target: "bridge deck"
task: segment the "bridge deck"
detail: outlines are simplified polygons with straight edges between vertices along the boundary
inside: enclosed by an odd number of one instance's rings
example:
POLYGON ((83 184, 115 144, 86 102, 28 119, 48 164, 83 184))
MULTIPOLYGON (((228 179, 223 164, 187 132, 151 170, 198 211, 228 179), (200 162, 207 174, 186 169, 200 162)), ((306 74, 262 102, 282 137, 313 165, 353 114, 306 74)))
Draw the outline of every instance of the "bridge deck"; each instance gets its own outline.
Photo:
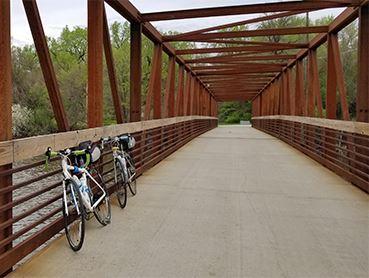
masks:
POLYGON ((85 245, 79 253, 73 253, 68 246, 63 236, 13 273, 12 277, 32 276, 97 277, 105 276, 114 277, 124 276, 147 277, 247 277, 368 277, 368 246, 369 241, 368 196, 326 169, 279 140, 248 127, 229 126, 217 128, 197 138, 139 178, 139 195, 128 200, 128 206, 123 212, 114 203, 112 224, 102 229, 94 220, 88 223, 85 245))

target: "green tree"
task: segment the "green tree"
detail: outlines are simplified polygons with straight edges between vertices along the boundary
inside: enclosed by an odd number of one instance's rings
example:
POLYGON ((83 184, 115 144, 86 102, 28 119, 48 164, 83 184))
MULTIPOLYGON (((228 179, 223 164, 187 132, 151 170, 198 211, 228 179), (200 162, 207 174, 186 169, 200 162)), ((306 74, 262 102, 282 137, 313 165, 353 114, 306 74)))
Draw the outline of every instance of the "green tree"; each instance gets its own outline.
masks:
POLYGON ((251 118, 251 102, 249 101, 247 102, 225 102, 220 105, 218 113, 219 122, 222 124, 236 124, 240 123, 241 120, 249 121, 251 118))

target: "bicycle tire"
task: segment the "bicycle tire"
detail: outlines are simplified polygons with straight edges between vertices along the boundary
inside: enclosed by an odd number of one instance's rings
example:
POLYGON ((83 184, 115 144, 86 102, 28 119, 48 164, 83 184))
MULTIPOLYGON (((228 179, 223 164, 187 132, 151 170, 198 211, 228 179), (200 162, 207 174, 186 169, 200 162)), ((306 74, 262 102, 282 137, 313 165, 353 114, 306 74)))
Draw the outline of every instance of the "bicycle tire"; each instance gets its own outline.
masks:
MULTIPOLYGON (((128 179, 129 179, 135 174, 136 170, 134 162, 132 157, 128 155, 127 157, 128 163, 129 166, 130 164, 130 167, 128 167, 128 179)), ((128 184, 130 191, 133 196, 137 194, 137 185, 136 178, 129 182, 128 183, 128 184)))
POLYGON ((116 187, 117 197, 119 204, 122 209, 125 208, 125 207, 127 203, 127 187, 123 171, 123 167, 120 161, 118 159, 116 162, 117 180, 116 187))
POLYGON ((68 180, 66 183, 66 194, 67 198, 69 197, 71 201, 67 200, 67 204, 71 203, 71 209, 69 212, 69 204, 68 207, 68 214, 67 216, 65 205, 65 201, 63 196, 62 200, 63 204, 63 209, 64 227, 68 243, 73 251, 78 251, 81 249, 84 242, 85 232, 85 210, 82 202, 82 198, 77 184, 72 180, 68 180), (78 225, 78 239, 74 240, 71 230, 71 225, 78 225), (71 189, 72 186, 75 193, 75 203, 74 201, 71 189), (78 216, 76 206, 80 212, 78 216), (81 221, 77 224, 76 221, 81 221))
MULTIPOLYGON (((105 226, 111 222, 111 208, 109 194, 105 185, 105 183, 101 175, 96 171, 96 174, 95 179, 100 185, 104 190, 106 193, 106 195, 104 199, 100 204, 100 205, 96 207, 93 211, 94 214, 97 220, 101 225, 105 226), (105 214, 103 208, 102 210, 102 206, 105 206, 105 214)), ((94 198, 93 196, 94 201, 99 199, 102 194, 102 192, 100 191, 101 194, 94 194, 94 198)))

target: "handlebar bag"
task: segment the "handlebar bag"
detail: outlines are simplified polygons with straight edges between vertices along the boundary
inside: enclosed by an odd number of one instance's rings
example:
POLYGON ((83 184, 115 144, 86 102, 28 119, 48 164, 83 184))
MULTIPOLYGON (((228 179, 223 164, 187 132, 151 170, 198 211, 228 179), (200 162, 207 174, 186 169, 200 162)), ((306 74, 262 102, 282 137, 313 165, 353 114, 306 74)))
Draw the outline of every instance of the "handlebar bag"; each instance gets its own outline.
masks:
POLYGON ((123 150, 126 151, 132 149, 135 145, 135 140, 133 136, 129 135, 124 135, 119 137, 119 141, 123 150))

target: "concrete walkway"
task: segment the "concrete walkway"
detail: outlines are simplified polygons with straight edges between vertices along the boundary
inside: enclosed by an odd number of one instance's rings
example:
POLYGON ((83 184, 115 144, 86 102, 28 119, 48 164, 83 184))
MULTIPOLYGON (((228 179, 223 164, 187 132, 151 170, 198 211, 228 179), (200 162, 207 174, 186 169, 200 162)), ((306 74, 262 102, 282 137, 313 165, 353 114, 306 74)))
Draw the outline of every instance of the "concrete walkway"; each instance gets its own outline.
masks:
POLYGON ((299 152, 280 141, 249 127, 229 126, 215 129, 194 140, 139 178, 138 183, 138 195, 128 200, 128 207, 123 211, 114 203, 112 224, 102 229, 95 221, 89 221, 84 247, 79 253, 71 252, 63 235, 47 248, 15 271, 10 277, 204 277, 368 277, 369 221, 369 200, 367 195, 299 152))

